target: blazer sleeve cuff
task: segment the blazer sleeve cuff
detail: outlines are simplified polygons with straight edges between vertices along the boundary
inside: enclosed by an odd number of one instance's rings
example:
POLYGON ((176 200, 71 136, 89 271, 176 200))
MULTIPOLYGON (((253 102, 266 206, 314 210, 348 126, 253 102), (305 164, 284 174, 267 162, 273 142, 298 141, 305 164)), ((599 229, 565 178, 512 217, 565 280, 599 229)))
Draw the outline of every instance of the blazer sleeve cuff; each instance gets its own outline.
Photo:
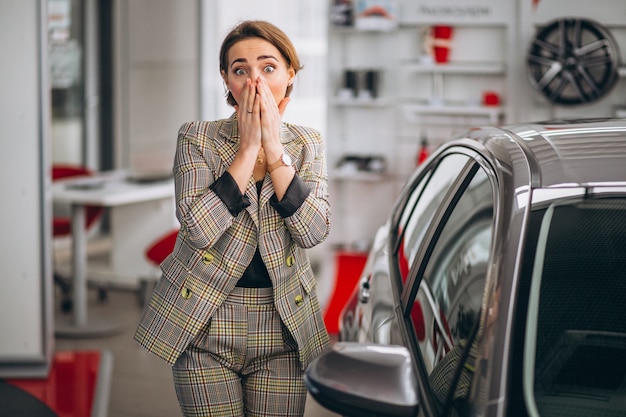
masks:
POLYGON ((251 204, 248 197, 241 193, 237 184, 231 174, 227 170, 224 174, 211 184, 209 188, 224 202, 232 216, 235 217, 243 210, 251 204))
POLYGON ((270 199, 271 206, 274 207, 282 218, 287 218, 294 214, 307 198, 310 192, 310 190, 299 176, 295 175, 288 187, 281 201, 279 201, 275 193, 270 199))

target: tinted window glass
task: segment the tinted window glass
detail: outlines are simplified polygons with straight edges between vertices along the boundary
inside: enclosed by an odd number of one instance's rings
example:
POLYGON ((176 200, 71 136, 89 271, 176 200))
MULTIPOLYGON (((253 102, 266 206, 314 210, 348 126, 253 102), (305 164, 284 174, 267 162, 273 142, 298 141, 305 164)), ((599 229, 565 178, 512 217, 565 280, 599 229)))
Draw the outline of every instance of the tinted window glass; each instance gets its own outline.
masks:
POLYGON ((535 387, 526 396, 528 410, 537 410, 541 416, 561 416, 566 409, 568 416, 609 415, 624 415, 624 386, 626 375, 626 199, 590 200, 554 204, 532 218, 541 223, 533 252, 526 255, 533 259, 532 276, 523 278, 531 280, 525 345, 524 368, 525 387, 535 387))
POLYGON ((448 394, 455 385, 453 399, 459 407, 468 392, 474 365, 474 349, 469 346, 472 334, 476 332, 483 298, 492 237, 493 219, 493 195, 491 183, 483 170, 479 169, 462 193, 449 216, 443 220, 444 224, 437 235, 433 250, 427 264, 411 313, 425 367, 430 376, 431 387, 438 404, 443 408, 448 394), (463 368, 456 382, 454 378, 456 368, 463 368))
POLYGON ((443 158, 433 171, 423 178, 413 189, 408 199, 399 221, 397 234, 401 239, 396 256, 399 271, 403 281, 406 279, 409 267, 413 262, 426 230, 433 218, 435 211, 440 205, 448 190, 469 159, 466 155, 458 154, 452 154, 443 158))

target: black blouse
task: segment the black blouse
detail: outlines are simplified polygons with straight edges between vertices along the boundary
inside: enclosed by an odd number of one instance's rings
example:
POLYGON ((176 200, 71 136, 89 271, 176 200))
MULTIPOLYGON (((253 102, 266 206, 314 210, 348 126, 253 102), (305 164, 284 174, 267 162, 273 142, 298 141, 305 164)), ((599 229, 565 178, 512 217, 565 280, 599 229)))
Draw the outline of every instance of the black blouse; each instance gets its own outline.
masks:
MULTIPOLYGON (((240 212, 250 205, 249 199, 241 193, 235 181, 227 170, 223 175, 214 182, 210 187, 226 205, 233 216, 237 216, 240 212)), ((270 198, 270 203, 278 212, 284 218, 293 215, 297 209, 301 206, 310 192, 310 190, 296 174, 287 189, 282 200, 279 202, 275 194, 270 198)), ((252 260, 238 281, 237 287, 260 288, 266 288, 272 286, 268 271, 263 261, 257 245, 257 249, 252 260)), ((260 195, 263 181, 256 181, 257 195, 260 195)))

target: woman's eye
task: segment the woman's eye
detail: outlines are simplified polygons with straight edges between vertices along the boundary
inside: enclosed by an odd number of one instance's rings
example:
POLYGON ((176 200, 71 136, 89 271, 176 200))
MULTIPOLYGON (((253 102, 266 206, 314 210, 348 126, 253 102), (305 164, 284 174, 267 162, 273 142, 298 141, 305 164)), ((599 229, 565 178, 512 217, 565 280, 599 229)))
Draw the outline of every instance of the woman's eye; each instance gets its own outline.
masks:
POLYGON ((269 73, 273 72, 275 71, 275 67, 271 65, 269 65, 264 68, 264 72, 269 73))
POLYGON ((243 75, 247 72, 245 70, 241 68, 238 68, 234 70, 234 73, 237 75, 243 75))

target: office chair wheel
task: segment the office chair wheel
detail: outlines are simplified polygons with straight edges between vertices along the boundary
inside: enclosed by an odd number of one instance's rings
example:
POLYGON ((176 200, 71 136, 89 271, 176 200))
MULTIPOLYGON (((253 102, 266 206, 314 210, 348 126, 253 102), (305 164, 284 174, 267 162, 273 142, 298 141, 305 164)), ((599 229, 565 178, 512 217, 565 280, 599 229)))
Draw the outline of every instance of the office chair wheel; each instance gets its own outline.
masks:
POLYGON ((61 308, 61 311, 64 313, 69 313, 72 311, 73 305, 72 300, 68 298, 67 299, 63 299, 60 304, 61 308))
POLYGON ((64 277, 59 274, 54 273, 53 279, 55 284, 59 287, 61 300, 60 305, 61 311, 64 313, 68 313, 72 311, 73 306, 71 296, 71 283, 64 277))
POLYGON ((609 93, 619 79, 620 54, 618 45, 609 30, 598 23, 587 19, 562 18, 554 20, 541 29, 531 43, 527 59, 532 86, 546 97, 552 103, 564 105, 576 105, 594 102, 609 93))
POLYGON ((106 289, 102 288, 98 288, 98 300, 102 302, 107 300, 108 296, 106 289))

